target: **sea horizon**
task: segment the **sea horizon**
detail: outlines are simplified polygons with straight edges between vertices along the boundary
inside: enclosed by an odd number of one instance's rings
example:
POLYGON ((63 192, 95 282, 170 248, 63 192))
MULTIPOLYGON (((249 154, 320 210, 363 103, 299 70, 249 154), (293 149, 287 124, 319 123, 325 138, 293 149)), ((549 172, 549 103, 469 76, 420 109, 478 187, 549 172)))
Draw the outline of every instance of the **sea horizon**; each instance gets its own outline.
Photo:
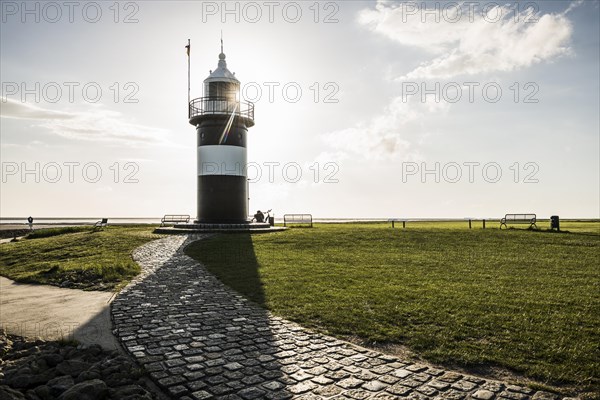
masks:
MULTIPOLYGON (((340 223, 363 222, 386 222, 392 220, 419 222, 446 222, 472 220, 499 220, 504 216, 498 216, 494 217, 390 217, 313 217, 313 222, 318 223, 340 223)), ((107 218, 115 224, 160 224, 162 217, 34 217, 34 224, 56 225, 61 224, 72 225, 81 224, 92 224, 104 218, 107 218)), ((27 225, 27 217, 0 217, 0 225, 27 225)), ((600 219, 591 217, 561 217, 562 220, 593 221, 598 221, 600 219)), ((283 217, 275 217, 275 222, 283 222, 283 217)), ((539 220, 549 219, 549 217, 538 217, 539 220)))

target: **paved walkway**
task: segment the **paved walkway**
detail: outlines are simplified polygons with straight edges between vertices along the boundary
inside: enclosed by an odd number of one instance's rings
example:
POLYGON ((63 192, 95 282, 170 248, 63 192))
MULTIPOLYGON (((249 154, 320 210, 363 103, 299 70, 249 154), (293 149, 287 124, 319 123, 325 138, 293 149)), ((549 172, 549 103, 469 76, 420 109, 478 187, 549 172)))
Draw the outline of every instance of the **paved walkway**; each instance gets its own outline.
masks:
POLYGON ((183 254, 183 248, 190 242, 203 236, 171 236, 147 244, 134 251, 134 258, 142 267, 143 273, 112 302, 112 313, 116 335, 125 347, 146 369, 157 383, 177 399, 414 399, 478 399, 537 400, 556 398, 551 394, 442 370, 403 361, 395 357, 364 349, 330 337, 312 332, 288 321, 273 316, 223 285, 200 264, 183 254))
POLYGON ((111 318, 109 308, 109 304, 113 292, 89 291, 63 288, 47 285, 39 285, 18 283, 4 277, 0 277, 0 329, 4 329, 8 333, 34 339, 40 338, 46 340, 74 339, 84 344, 99 344, 107 350, 115 350, 120 348, 111 331, 111 318))

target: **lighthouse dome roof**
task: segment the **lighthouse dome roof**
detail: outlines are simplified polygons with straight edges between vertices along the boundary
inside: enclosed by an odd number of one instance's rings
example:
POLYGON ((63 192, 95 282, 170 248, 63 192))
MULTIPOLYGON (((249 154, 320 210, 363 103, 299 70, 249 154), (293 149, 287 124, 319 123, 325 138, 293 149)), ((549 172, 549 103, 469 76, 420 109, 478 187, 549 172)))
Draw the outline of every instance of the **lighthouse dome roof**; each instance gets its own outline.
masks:
POLYGON ((223 82, 240 83, 238 79, 235 76, 235 74, 230 72, 227 67, 226 58, 225 54, 221 52, 219 55, 219 60, 217 69, 211 71, 209 76, 203 82, 223 82))

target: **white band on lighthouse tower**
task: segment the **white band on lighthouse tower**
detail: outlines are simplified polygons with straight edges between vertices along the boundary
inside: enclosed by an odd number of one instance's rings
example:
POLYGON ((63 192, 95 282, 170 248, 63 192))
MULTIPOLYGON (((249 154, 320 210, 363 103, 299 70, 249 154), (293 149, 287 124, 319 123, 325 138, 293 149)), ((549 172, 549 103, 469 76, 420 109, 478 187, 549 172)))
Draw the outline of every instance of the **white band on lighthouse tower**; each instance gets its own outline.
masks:
POLYGON ((225 145, 206 145, 198 147, 198 176, 215 175, 238 176, 246 176, 247 155, 247 151, 245 147, 225 145))

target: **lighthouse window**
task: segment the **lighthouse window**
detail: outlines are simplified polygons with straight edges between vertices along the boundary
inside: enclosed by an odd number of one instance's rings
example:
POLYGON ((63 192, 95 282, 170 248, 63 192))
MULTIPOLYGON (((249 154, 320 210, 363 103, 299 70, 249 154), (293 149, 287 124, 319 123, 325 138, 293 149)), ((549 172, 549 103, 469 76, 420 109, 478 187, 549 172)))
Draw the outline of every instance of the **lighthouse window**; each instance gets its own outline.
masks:
POLYGON ((210 97, 222 97, 230 101, 236 101, 239 90, 239 85, 235 83, 229 82, 206 82, 205 85, 205 96, 210 97))

